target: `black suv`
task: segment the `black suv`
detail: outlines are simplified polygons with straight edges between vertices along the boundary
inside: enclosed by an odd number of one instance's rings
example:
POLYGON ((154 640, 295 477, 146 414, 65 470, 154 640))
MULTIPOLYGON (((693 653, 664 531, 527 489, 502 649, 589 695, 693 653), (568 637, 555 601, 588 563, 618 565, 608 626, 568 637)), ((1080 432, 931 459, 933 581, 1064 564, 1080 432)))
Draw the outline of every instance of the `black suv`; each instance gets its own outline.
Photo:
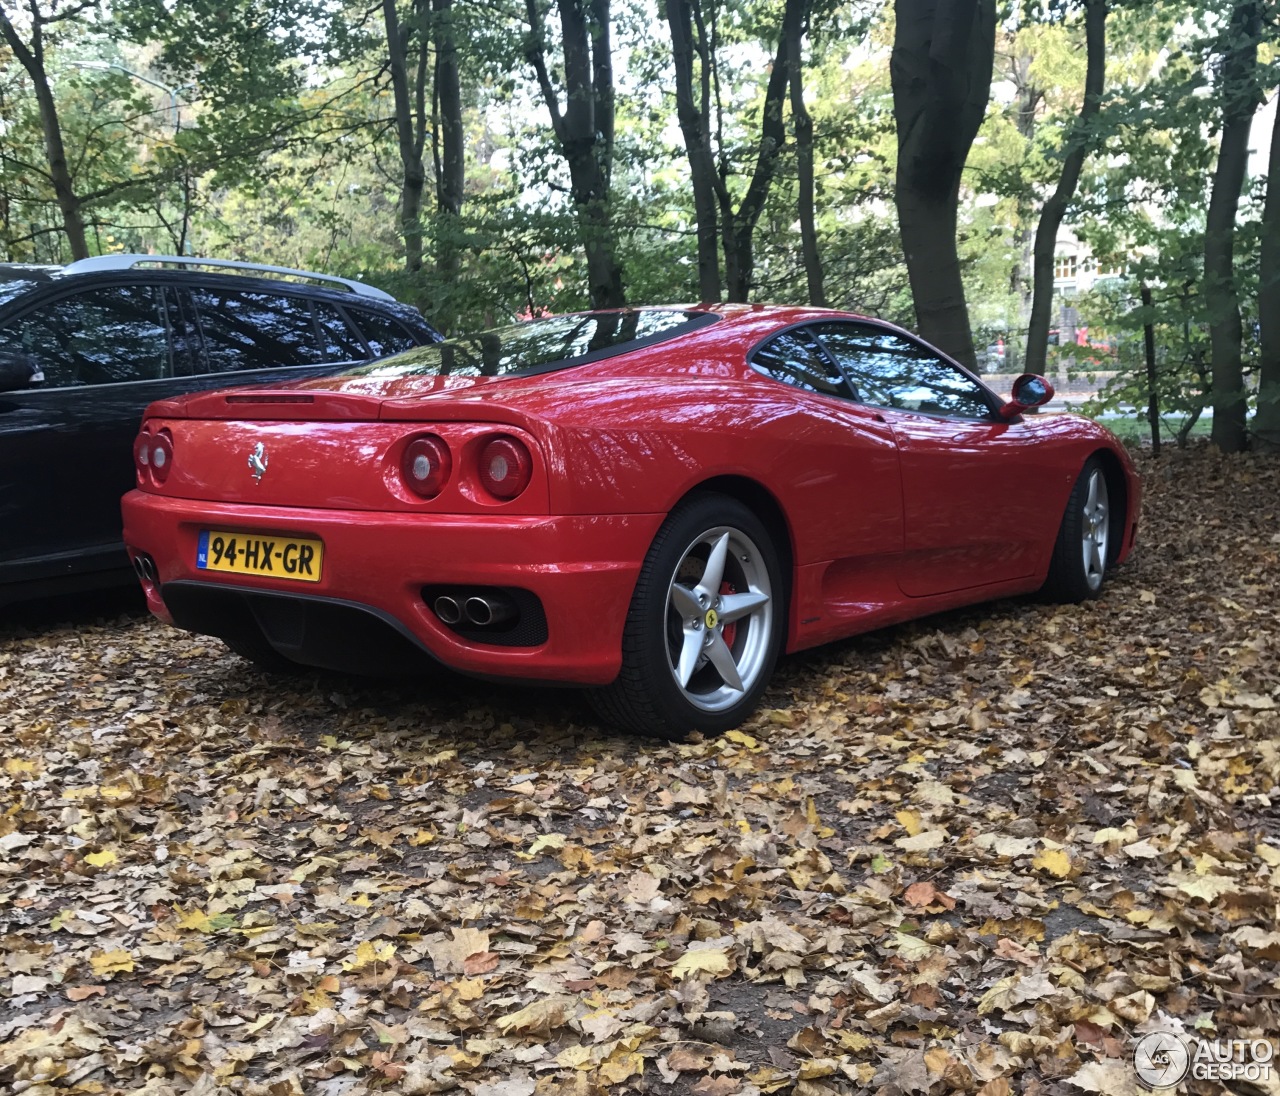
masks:
POLYGON ((0 264, 0 604, 49 592, 110 584, 132 578, 121 540, 120 497, 134 485, 132 446, 145 407, 154 400, 198 390, 304 377, 442 339, 417 311, 364 283, 314 273, 240 262, 160 256, 109 255, 57 267, 0 264))

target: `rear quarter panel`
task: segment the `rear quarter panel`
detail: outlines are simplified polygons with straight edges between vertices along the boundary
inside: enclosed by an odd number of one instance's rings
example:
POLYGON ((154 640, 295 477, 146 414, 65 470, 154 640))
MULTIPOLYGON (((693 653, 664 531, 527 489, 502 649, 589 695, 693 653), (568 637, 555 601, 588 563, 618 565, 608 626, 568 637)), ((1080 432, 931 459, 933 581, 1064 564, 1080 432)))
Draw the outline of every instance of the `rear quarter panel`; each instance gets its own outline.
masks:
POLYGON ((752 374, 746 378, 632 378, 598 382, 575 388, 562 407, 544 406, 552 511, 571 514, 666 513, 700 484, 724 475, 746 478, 762 486, 777 501, 790 526, 793 557, 797 564, 849 555, 884 555, 902 550, 901 486, 892 432, 856 407, 834 399, 805 394, 752 374))

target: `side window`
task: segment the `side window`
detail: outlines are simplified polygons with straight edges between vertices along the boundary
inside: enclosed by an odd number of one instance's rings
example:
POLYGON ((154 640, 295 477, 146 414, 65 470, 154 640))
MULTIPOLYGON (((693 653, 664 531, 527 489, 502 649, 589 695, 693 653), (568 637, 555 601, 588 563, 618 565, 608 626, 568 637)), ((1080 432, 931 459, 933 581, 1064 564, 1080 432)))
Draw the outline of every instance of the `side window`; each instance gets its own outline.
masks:
POLYGON ((749 362, 755 370, 776 380, 817 393, 851 399, 853 394, 844 378, 826 359, 812 337, 805 330, 792 330, 777 336, 756 350, 749 362))
POLYGON ((349 311, 353 319, 360 328, 374 357, 384 357, 418 346, 420 341, 415 338, 400 324, 390 317, 352 307, 349 311))
POLYGON ((321 353, 311 315, 311 302, 304 298, 252 291, 193 288, 190 294, 203 340, 207 371, 215 373, 319 364, 331 360, 321 353))
POLYGON ((988 417, 992 410, 985 391, 977 382, 923 346, 893 331, 867 324, 833 322, 816 326, 815 330, 824 345, 848 375, 864 402, 879 406, 959 418, 980 419, 988 417))
POLYGON ((326 361, 343 362, 363 360, 369 355, 358 335, 351 327, 336 307, 321 301, 313 301, 313 308, 321 339, 321 349, 326 361))
POLYGON ((0 346, 27 354, 41 370, 46 388, 115 383, 156 379, 169 375, 169 344, 161 290, 152 286, 123 286, 91 290, 56 300, 14 320, 0 330, 0 346))

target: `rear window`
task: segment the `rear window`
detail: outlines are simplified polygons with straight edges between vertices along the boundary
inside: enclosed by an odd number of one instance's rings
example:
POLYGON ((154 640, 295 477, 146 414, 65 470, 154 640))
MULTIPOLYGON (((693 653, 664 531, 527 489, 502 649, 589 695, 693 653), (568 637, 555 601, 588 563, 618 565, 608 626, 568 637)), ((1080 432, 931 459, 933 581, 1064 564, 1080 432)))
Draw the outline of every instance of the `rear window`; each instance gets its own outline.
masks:
POLYGON ((504 327, 414 349, 393 358, 346 372, 343 377, 381 379, 420 376, 521 376, 548 372, 607 358, 679 336, 716 321, 712 314, 653 309, 558 316, 504 327))
POLYGON ((309 300, 264 292, 198 288, 191 291, 203 336, 207 371, 212 373, 321 364, 326 360, 319 350, 309 300))
POLYGON ((350 313, 362 332, 369 345, 371 356, 381 358, 416 347, 420 342, 403 325, 389 317, 361 309, 349 308, 350 313))
POLYGON ((326 360, 336 362, 365 360, 370 356, 356 334, 349 326, 336 307, 321 301, 312 301, 313 311, 322 339, 321 350, 326 360))

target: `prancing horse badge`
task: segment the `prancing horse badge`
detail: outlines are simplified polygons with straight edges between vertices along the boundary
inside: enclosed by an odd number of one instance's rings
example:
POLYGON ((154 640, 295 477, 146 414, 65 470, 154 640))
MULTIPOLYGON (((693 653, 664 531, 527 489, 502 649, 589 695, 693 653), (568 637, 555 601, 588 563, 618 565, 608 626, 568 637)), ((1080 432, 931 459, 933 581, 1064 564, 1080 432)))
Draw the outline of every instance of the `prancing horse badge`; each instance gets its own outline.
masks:
POLYGON ((259 441, 247 459, 248 466, 255 481, 260 483, 268 467, 268 460, 264 444, 259 441))

